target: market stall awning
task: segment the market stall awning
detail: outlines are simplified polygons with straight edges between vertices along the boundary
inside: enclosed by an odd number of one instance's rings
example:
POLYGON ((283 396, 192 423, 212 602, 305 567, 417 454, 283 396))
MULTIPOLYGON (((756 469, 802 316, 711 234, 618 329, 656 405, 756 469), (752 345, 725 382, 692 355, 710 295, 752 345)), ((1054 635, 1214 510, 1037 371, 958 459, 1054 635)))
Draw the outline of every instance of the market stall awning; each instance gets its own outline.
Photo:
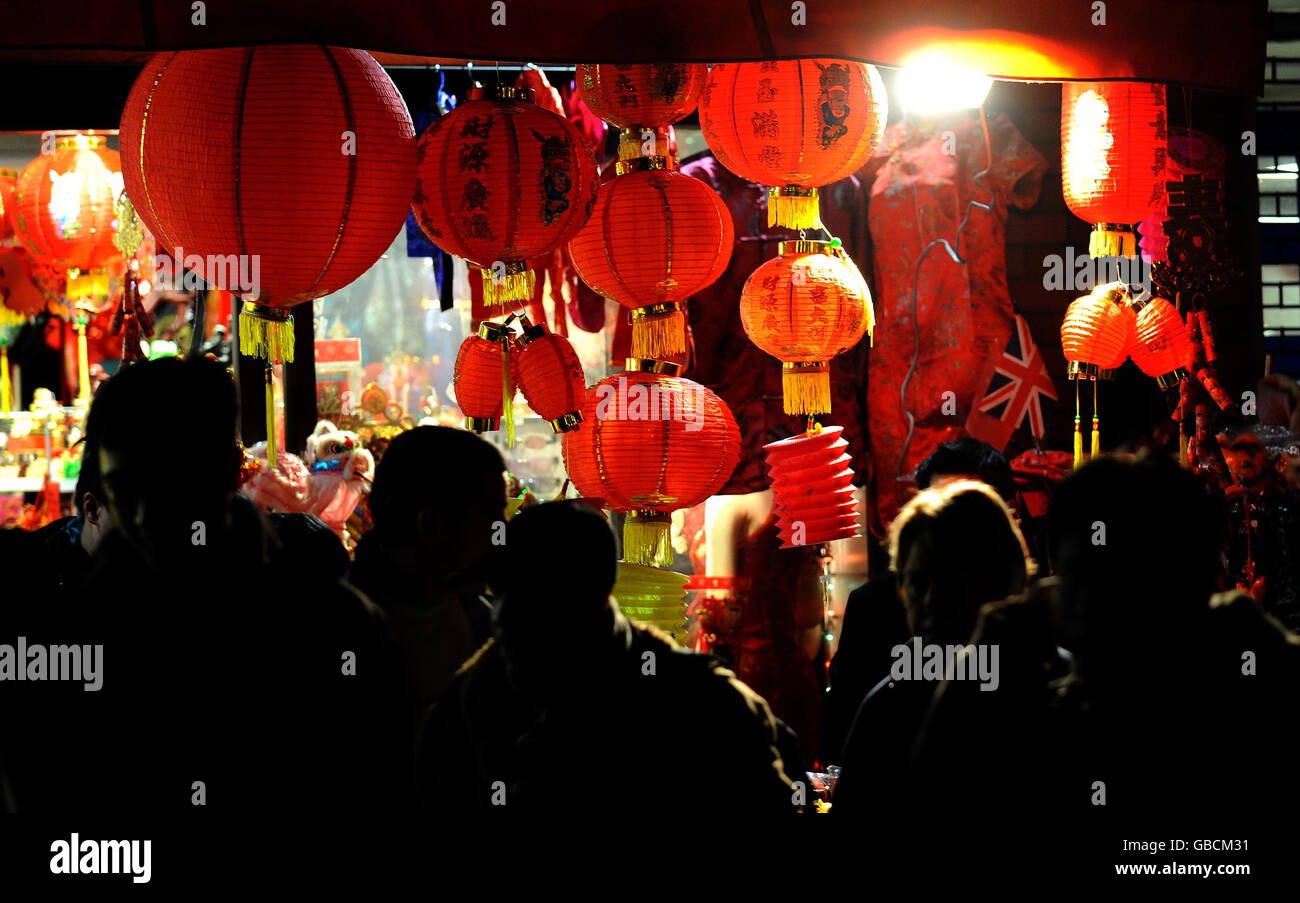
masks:
POLYGON ((682 60, 706 62, 828 55, 899 66, 913 53, 936 45, 961 62, 995 77, 1026 80, 1129 79, 1172 83, 1254 94, 1263 86, 1266 0, 867 0, 790 2, 786 0, 460 0, 222 0, 215 2, 64 0, 56 4, 31 3, 7 17, 0 33, 0 57, 15 61, 41 56, 80 61, 121 61, 152 50, 277 43, 326 43, 417 57, 552 63, 682 60))

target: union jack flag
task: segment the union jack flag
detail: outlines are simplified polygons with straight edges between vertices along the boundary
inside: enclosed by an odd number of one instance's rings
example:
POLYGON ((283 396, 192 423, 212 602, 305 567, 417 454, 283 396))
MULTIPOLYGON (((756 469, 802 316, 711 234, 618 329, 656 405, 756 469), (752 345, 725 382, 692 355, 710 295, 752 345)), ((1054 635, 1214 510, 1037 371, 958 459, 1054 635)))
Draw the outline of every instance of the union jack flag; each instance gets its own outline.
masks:
POLYGON ((972 407, 966 426, 968 434, 1000 449, 1005 449, 1013 433, 1028 419, 1031 433, 1041 440, 1045 435, 1044 399, 1054 402, 1059 399, 1041 354, 1034 342, 1027 323, 1021 315, 1015 314, 1014 330, 1006 347, 1001 353, 992 354, 986 364, 979 384, 983 391, 972 407))

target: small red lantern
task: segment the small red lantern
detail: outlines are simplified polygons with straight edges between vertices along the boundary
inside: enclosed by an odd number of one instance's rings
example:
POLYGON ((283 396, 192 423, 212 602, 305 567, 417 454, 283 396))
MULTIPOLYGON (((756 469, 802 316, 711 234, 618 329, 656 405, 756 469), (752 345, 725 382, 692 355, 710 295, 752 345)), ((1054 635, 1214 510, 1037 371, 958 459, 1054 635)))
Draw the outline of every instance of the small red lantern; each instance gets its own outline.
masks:
POLYGON ((708 65, 695 63, 652 63, 648 64, 582 64, 577 67, 576 82, 583 101, 597 116, 621 129, 619 145, 619 160, 640 156, 668 155, 669 151, 666 144, 668 127, 696 110, 708 73, 708 65), (653 142, 652 150, 646 151, 644 142, 653 142))
POLYGON ((685 352, 685 319, 682 302, 713 283, 727 269, 734 241, 732 218, 723 200, 704 182, 676 171, 676 162, 670 157, 643 157, 617 163, 618 177, 603 184, 590 220, 568 246, 575 270, 592 290, 633 310, 632 356, 639 358, 660 358, 685 352))
POLYGON ((564 118, 532 102, 532 90, 500 86, 494 99, 483 98, 481 89, 447 115, 435 120, 420 138, 414 213, 422 229, 439 247, 481 269, 486 305, 532 298, 535 276, 526 261, 546 256, 570 240, 583 227, 595 203, 598 181, 594 157, 578 129, 564 118))
POLYGON ((1135 331, 1129 350, 1132 359, 1146 375, 1156 378, 1161 389, 1172 388, 1188 375, 1187 368, 1193 358, 1193 347, 1184 322, 1174 307, 1167 300, 1144 293, 1131 302, 1130 307, 1136 312, 1135 331))
POLYGON ((516 387, 509 366, 510 327, 500 323, 484 322, 479 325, 477 333, 466 338, 459 349, 453 373, 453 384, 456 401, 465 417, 466 428, 479 433, 498 429, 503 412, 512 420, 506 406, 512 406, 516 387))
POLYGON ((124 186, 119 152, 108 148, 105 137, 97 135, 77 135, 57 139, 53 154, 43 154, 27 165, 18 180, 14 202, 17 236, 33 255, 67 271, 67 296, 73 303, 94 298, 108 302, 109 268, 120 261, 120 255, 113 242, 116 199, 124 186))
POLYGON ((624 561, 668 567, 673 558, 670 537, 670 511, 700 503, 723 487, 738 463, 740 438, 737 423, 725 403, 708 388, 677 376, 678 365, 659 361, 629 360, 629 371, 606 378, 588 392, 583 408, 584 428, 564 434, 564 457, 570 480, 584 497, 601 498, 611 510, 628 512, 623 535, 624 561))
POLYGON ((771 476, 782 548, 813 545, 858 535, 858 519, 848 447, 840 426, 822 427, 814 425, 807 433, 765 445, 771 476))
POLYGON ((514 372, 516 381, 528 404, 539 416, 548 421, 556 433, 577 430, 583 419, 581 410, 586 394, 585 374, 577 355, 567 339, 550 332, 543 323, 525 328, 522 336, 517 339, 514 372))
POLYGON ((829 359, 854 345, 874 328, 874 315, 870 294, 863 277, 836 241, 795 241, 778 243, 778 256, 764 263, 750 275, 742 290, 740 304, 741 322, 746 333, 757 346, 783 362, 784 411, 791 414, 813 414, 830 412, 829 359))
POLYGON ((1134 224, 1146 218, 1149 212, 1164 204, 1163 176, 1167 149, 1165 86, 1131 82, 1066 82, 1062 90, 1062 188, 1067 205, 1078 217, 1095 224, 1088 251, 1092 257, 1136 255, 1134 224))
POLYGON ((164 247, 209 284, 245 296, 239 328, 241 352, 278 361, 293 361, 293 332, 288 309, 339 290, 359 277, 386 251, 403 223, 414 187, 415 145, 410 115, 393 82, 369 53, 353 49, 305 45, 277 45, 158 53, 152 57, 133 86, 121 119, 121 141, 126 189, 142 221, 164 247))
POLYGON ((1129 305, 1127 289, 1119 282, 1096 287, 1091 294, 1076 299, 1067 309, 1061 328, 1062 347, 1067 363, 1067 378, 1076 381, 1076 410, 1074 436, 1074 458, 1076 467, 1083 463, 1083 451, 1078 381, 1092 381, 1094 390, 1091 453, 1094 457, 1100 454, 1100 425, 1098 409, 1097 381, 1114 379, 1116 369, 1125 361, 1134 335, 1135 313, 1129 305))
POLYGON ((807 59, 717 64, 711 67, 700 103, 700 125, 710 149, 725 167, 747 180, 770 186, 767 224, 799 229, 820 227, 817 188, 854 173, 867 162, 882 137, 888 116, 886 92, 877 70, 871 65, 846 60, 807 59))
POLYGON ((16 234, 16 230, 14 220, 16 212, 16 198, 18 175, 16 170, 8 168, 0 168, 0 245, 8 245, 16 234))

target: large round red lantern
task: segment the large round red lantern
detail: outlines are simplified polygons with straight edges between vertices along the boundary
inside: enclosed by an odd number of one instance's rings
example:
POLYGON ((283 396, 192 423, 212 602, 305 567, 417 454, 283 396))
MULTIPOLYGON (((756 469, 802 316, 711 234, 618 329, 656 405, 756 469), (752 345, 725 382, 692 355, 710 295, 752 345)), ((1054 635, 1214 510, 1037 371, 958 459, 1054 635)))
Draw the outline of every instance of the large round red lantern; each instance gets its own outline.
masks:
POLYGON ((727 269, 735 239, 731 214, 720 197, 704 182, 678 172, 672 157, 644 157, 617 163, 619 175, 602 186, 590 219, 568 247, 578 276, 594 291, 633 310, 632 355, 638 358, 660 358, 685 352, 683 301, 710 285, 727 269))
POLYGON ((865 164, 882 138, 887 119, 887 97, 880 77, 873 65, 829 58, 796 60, 717 64, 712 67, 700 102, 700 120, 705 139, 720 163, 744 179, 771 186, 768 210, 769 225, 799 229, 820 227, 817 188, 852 174, 865 164))
POLYGON ((696 109, 708 74, 708 65, 695 63, 652 63, 648 64, 582 64, 577 67, 576 82, 583 101, 596 115, 620 129, 619 159, 641 156, 668 155, 667 132, 669 126, 687 116, 696 109), (646 151, 645 142, 653 142, 653 149, 646 151))
POLYGON ((1171 388, 1188 375, 1187 368, 1192 361, 1194 350, 1183 319, 1167 300, 1144 293, 1133 299, 1130 306, 1136 313, 1134 334, 1129 351, 1133 360, 1146 375, 1156 378, 1158 385, 1163 389, 1171 388))
POLYGON ((543 323, 527 327, 515 343, 517 348, 513 370, 517 384, 529 406, 552 426, 556 433, 567 432, 579 428, 583 418, 581 411, 586 392, 584 371, 576 353, 567 339, 550 332, 543 323))
POLYGON ((484 322, 479 325, 478 332, 466 338, 459 349, 453 372, 453 385, 456 402, 465 418, 465 428, 479 433, 498 429, 507 403, 513 404, 515 384, 509 366, 509 327, 500 323, 484 322))
POLYGON ((16 198, 18 175, 16 170, 8 168, 0 168, 0 245, 9 245, 16 234, 14 219, 16 212, 16 198))
POLYGON ((670 511, 700 503, 723 487, 738 463, 740 438, 736 421, 725 403, 709 388, 677 376, 678 366, 661 361, 630 361, 630 371, 606 378, 589 391, 583 406, 584 427, 564 435, 564 457, 570 480, 583 496, 602 499, 608 508, 628 513, 623 534, 624 560, 640 564, 671 565, 670 511))
POLYGON ((108 300, 109 268, 121 260, 113 241, 116 200, 123 188, 123 176, 119 153, 109 148, 105 137, 97 135, 78 135, 56 139, 54 153, 41 155, 24 168, 16 188, 14 221, 18 237, 33 255, 67 272, 67 296, 72 303, 93 298, 108 300))
POLYGON ((142 221, 161 244, 206 282, 245 298, 239 328, 241 351, 275 360, 294 359, 289 308, 339 290, 359 277, 386 251, 402 225, 413 192, 415 156, 414 133, 407 108, 389 77, 368 52, 300 44, 158 53, 149 61, 130 92, 120 125, 126 189, 142 221))
POLYGON ((874 314, 869 291, 859 271, 836 242, 796 241, 778 243, 778 256, 764 263, 749 276, 742 290, 740 303, 741 325, 754 344, 783 362, 784 411, 791 414, 827 413, 831 409, 829 360, 874 330, 874 314))
POLYGON ((1167 147, 1165 90, 1164 85, 1128 82, 1068 82, 1063 85, 1061 128, 1063 193, 1068 207, 1079 217, 1096 225, 1090 239, 1090 256, 1134 256, 1137 248, 1134 226, 1164 201, 1163 177, 1167 147))
POLYGON ((532 298, 535 276, 526 261, 548 255, 571 239, 587 220, 596 199, 598 180, 594 157, 577 128, 562 117, 533 103, 531 89, 500 87, 492 100, 480 93, 431 124, 420 138, 414 213, 422 229, 439 247, 481 269, 486 305, 532 298))

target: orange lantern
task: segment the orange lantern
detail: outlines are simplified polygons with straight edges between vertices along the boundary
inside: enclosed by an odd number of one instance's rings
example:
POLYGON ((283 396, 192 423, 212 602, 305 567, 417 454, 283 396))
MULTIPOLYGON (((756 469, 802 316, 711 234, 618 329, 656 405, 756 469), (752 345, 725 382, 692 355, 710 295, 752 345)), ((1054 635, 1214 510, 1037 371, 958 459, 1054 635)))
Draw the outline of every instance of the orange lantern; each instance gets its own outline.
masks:
POLYGON ((876 68, 865 63, 831 59, 796 60, 717 64, 712 67, 700 102, 700 124, 709 147, 724 166, 744 179, 769 186, 768 225, 799 229, 820 227, 817 189, 854 173, 866 163, 883 135, 887 119, 887 96, 876 68))
POLYGON ((677 376, 678 365, 659 361, 629 360, 629 371, 606 378, 588 392, 583 406, 584 428, 564 435, 563 453, 569 478, 582 496, 601 499, 611 509, 627 513, 623 536, 624 560, 639 564, 671 565, 673 554, 670 541, 670 511, 700 503, 722 488, 738 463, 740 438, 737 423, 725 403, 709 388, 677 376))
POLYGON ((413 210, 422 229, 440 248, 465 259, 482 272, 485 304, 497 305, 514 300, 531 299, 536 277, 526 261, 548 255, 571 239, 585 224, 595 203, 598 181, 594 156, 576 127, 560 116, 533 103, 531 89, 499 87, 494 99, 486 99, 479 88, 468 101, 432 123, 419 139, 417 179, 413 210))
POLYGON ((1161 389, 1171 388, 1188 375, 1187 368, 1193 357, 1192 343, 1183 320, 1173 306, 1167 300, 1144 293, 1131 301, 1130 306, 1136 313, 1134 336, 1129 349, 1130 356, 1145 374, 1155 378, 1161 389))
POLYGON ((667 128, 696 110, 708 73, 708 65, 693 63, 653 63, 649 64, 582 64, 577 67, 576 82, 583 102, 600 118, 620 128, 619 159, 669 154, 667 128), (653 145, 647 151, 645 143, 653 145))
POLYGON ((778 516, 778 529, 783 548, 813 545, 858 535, 858 519, 848 447, 840 426, 824 427, 815 425, 805 433, 763 446, 771 473, 775 509, 778 516))
POLYGON ((585 374, 576 353, 567 339, 550 332, 543 323, 524 328, 523 335, 516 340, 517 353, 514 369, 516 381, 528 404, 539 416, 548 421, 556 433, 577 430, 583 419, 581 410, 586 394, 585 374))
POLYGON ((479 326, 477 333, 466 338, 459 349, 453 372, 453 384, 456 401, 465 417, 465 427, 478 433, 498 429, 504 412, 513 429, 512 407, 515 388, 509 365, 508 346, 511 333, 507 325, 483 321, 479 326))
POLYGON ((590 220, 568 246, 575 270, 592 290, 633 310, 632 354, 639 358, 659 358, 685 352, 683 300, 713 283, 727 268, 734 241, 732 218, 723 200, 706 183, 678 172, 673 158, 660 156, 618 162, 618 177, 603 184, 590 220))
POLYGON ((119 153, 107 147, 106 138, 98 135, 77 135, 57 139, 53 154, 43 154, 24 167, 16 188, 14 225, 19 238, 33 255, 67 271, 67 296, 70 302, 108 301, 109 268, 120 261, 120 255, 113 242, 116 199, 124 185, 119 153))
POLYGON ((1097 403, 1097 381, 1114 379, 1116 369, 1125 361, 1134 335, 1135 313, 1128 303, 1127 289, 1119 282, 1096 287, 1091 294, 1076 299, 1067 309, 1061 328, 1062 349, 1067 363, 1067 378, 1076 381, 1076 414, 1074 426, 1074 459, 1076 468, 1083 463, 1079 381, 1093 381, 1094 397, 1091 451, 1092 456, 1100 455, 1100 424, 1097 403))
POLYGON ((1145 219, 1152 210, 1162 206, 1164 199, 1163 175, 1167 148, 1165 86, 1131 82, 1066 82, 1062 90, 1062 185, 1066 204, 1078 217, 1095 224, 1089 247, 1090 256, 1136 256, 1135 223, 1145 219))
POLYGON ((0 245, 8 246, 16 234, 14 219, 16 211, 16 198, 18 175, 17 171, 9 168, 0 168, 0 245))
POLYGON ((754 344, 783 362, 784 411, 790 414, 821 414, 831 411, 829 359, 854 345, 874 328, 874 313, 870 294, 863 277, 836 241, 786 241, 778 244, 778 256, 764 263, 750 275, 742 290, 740 303, 741 325, 754 344))

